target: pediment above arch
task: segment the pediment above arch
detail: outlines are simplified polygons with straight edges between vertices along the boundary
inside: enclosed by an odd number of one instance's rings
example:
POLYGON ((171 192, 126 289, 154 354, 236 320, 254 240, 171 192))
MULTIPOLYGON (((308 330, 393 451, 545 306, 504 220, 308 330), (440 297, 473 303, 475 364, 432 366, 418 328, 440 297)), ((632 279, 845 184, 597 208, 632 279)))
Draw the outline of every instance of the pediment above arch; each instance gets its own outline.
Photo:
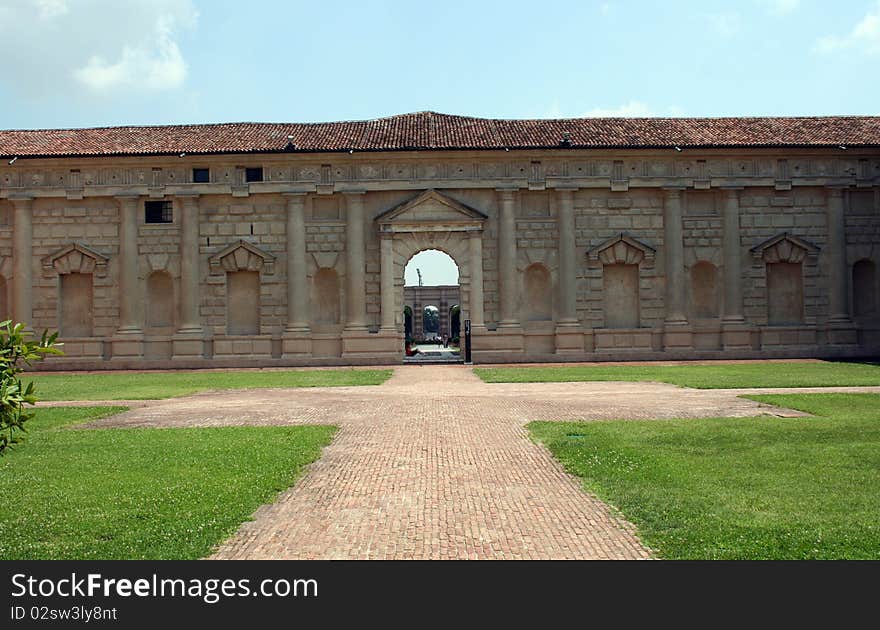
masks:
POLYGON ((265 251, 253 244, 243 240, 240 240, 231 244, 208 259, 212 273, 243 271, 260 271, 271 275, 274 271, 275 256, 265 251))
POLYGON ((93 273, 100 276, 106 275, 109 258, 103 254, 79 242, 74 242, 42 259, 42 265, 45 271, 54 271, 59 274, 80 273, 93 273))
POLYGON ((430 189, 380 214, 375 220, 380 225, 380 231, 388 233, 423 231, 468 231, 482 229, 483 222, 487 219, 487 215, 440 192, 430 189))
POLYGON ((650 246, 623 233, 601 243, 587 252, 588 259, 607 265, 614 264, 639 264, 643 261, 653 263, 656 251, 650 246))
POLYGON ((787 262, 792 263, 802 262, 807 256, 816 255, 819 251, 818 246, 788 233, 784 232, 762 242, 750 250, 754 258, 769 263, 787 262))

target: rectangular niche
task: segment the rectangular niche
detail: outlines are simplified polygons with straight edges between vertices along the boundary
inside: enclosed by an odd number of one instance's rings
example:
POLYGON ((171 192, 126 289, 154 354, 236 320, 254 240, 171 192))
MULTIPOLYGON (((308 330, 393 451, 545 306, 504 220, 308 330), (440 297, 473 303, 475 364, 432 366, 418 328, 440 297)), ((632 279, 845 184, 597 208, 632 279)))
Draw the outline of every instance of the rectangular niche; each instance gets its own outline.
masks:
POLYGON ((236 271, 227 273, 227 335, 254 335, 259 334, 260 283, 259 272, 255 271, 236 271))
POLYGON ((769 325, 795 325, 803 323, 804 317, 804 300, 802 267, 801 263, 780 262, 767 264, 767 285, 768 319, 769 325))
POLYGON ((93 333, 93 297, 92 274, 74 273, 60 275, 60 330, 61 336, 66 338, 77 337, 91 337, 93 333))
POLYGON ((638 328, 640 323, 639 304, 639 266, 634 264, 612 264, 603 266, 603 284, 604 288, 603 299, 606 328, 638 328))
POLYGON ((312 218, 316 220, 340 220, 339 200, 335 198, 316 198, 312 200, 312 218))
POLYGON ((684 210, 686 215, 693 216, 713 216, 718 214, 716 193, 713 191, 686 191, 684 195, 684 210))

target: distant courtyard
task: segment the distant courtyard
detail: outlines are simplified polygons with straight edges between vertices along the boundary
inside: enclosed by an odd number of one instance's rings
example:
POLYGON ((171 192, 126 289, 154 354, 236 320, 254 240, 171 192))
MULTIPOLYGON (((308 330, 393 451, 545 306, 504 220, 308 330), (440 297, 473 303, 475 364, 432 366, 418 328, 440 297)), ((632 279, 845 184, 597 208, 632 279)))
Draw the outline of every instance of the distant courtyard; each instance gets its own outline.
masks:
POLYGON ((0 490, 9 498, 0 508, 0 558, 675 558, 880 558, 876 517, 880 506, 880 366, 816 361, 607 366, 478 367, 431 365, 370 369, 212 371, 33 375, 45 400, 58 407, 40 408, 24 442, 0 462, 0 490), (62 406, 89 401, 143 401, 131 407, 62 406), (768 388, 799 388, 789 392, 760 393, 768 388))

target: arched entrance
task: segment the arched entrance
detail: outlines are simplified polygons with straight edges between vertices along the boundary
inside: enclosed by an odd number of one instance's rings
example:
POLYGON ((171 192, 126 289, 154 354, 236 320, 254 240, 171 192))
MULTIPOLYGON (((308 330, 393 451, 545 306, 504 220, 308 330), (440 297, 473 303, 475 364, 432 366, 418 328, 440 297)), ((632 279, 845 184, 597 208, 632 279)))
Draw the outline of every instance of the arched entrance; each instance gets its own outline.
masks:
POLYGON ((449 297, 442 309, 438 300, 434 302, 440 312, 442 330, 450 330, 452 307, 458 305, 458 319, 462 327, 464 320, 470 319, 473 331, 484 328, 483 288, 483 230, 487 215, 435 190, 428 190, 376 216, 380 236, 382 313, 381 331, 388 335, 397 335, 402 347, 407 333, 405 306, 410 306, 413 337, 417 336, 422 304, 417 308, 405 300, 405 267, 413 257, 426 250, 436 250, 449 256, 458 268, 458 298, 449 297))
POLYGON ((442 358, 453 360, 458 358, 458 347, 449 348, 452 306, 462 301, 459 282, 459 268, 452 256, 438 249, 427 249, 414 254, 404 267, 404 318, 407 322, 407 313, 411 313, 410 327, 405 329, 407 336, 407 356, 428 357, 438 360, 442 358))

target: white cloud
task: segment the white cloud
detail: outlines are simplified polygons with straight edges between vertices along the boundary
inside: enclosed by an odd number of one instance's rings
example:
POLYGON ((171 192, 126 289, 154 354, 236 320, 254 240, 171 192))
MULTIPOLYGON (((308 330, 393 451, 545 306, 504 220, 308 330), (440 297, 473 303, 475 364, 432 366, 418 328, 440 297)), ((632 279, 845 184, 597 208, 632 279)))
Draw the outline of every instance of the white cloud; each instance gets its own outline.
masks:
POLYGON ((767 9, 772 15, 786 15, 791 13, 800 7, 800 0, 759 0, 767 9))
POLYGON ((4 69, 0 76, 0 88, 22 100, 42 100, 54 98, 77 99, 120 97, 133 93, 181 88, 186 82, 187 66, 180 38, 186 30, 194 28, 198 17, 192 0, 23 0, 0 0, 0 58, 4 59, 4 69))
POLYGON ((599 6, 599 10, 602 15, 608 15, 611 11, 612 7, 610 3, 608 2, 604 2, 599 6))
POLYGON ((880 53, 880 0, 878 0, 872 9, 856 24, 848 35, 843 36, 831 35, 820 38, 815 47, 816 52, 827 54, 846 49, 860 50, 869 53, 880 53))
POLYGON ((86 65, 74 71, 75 79, 95 90, 104 90, 117 87, 139 87, 151 90, 159 90, 181 86, 186 78, 187 67, 179 48, 173 37, 173 33, 167 16, 160 16, 155 27, 156 38, 152 46, 143 48, 124 46, 119 60, 111 64, 99 55, 91 57, 86 65))

